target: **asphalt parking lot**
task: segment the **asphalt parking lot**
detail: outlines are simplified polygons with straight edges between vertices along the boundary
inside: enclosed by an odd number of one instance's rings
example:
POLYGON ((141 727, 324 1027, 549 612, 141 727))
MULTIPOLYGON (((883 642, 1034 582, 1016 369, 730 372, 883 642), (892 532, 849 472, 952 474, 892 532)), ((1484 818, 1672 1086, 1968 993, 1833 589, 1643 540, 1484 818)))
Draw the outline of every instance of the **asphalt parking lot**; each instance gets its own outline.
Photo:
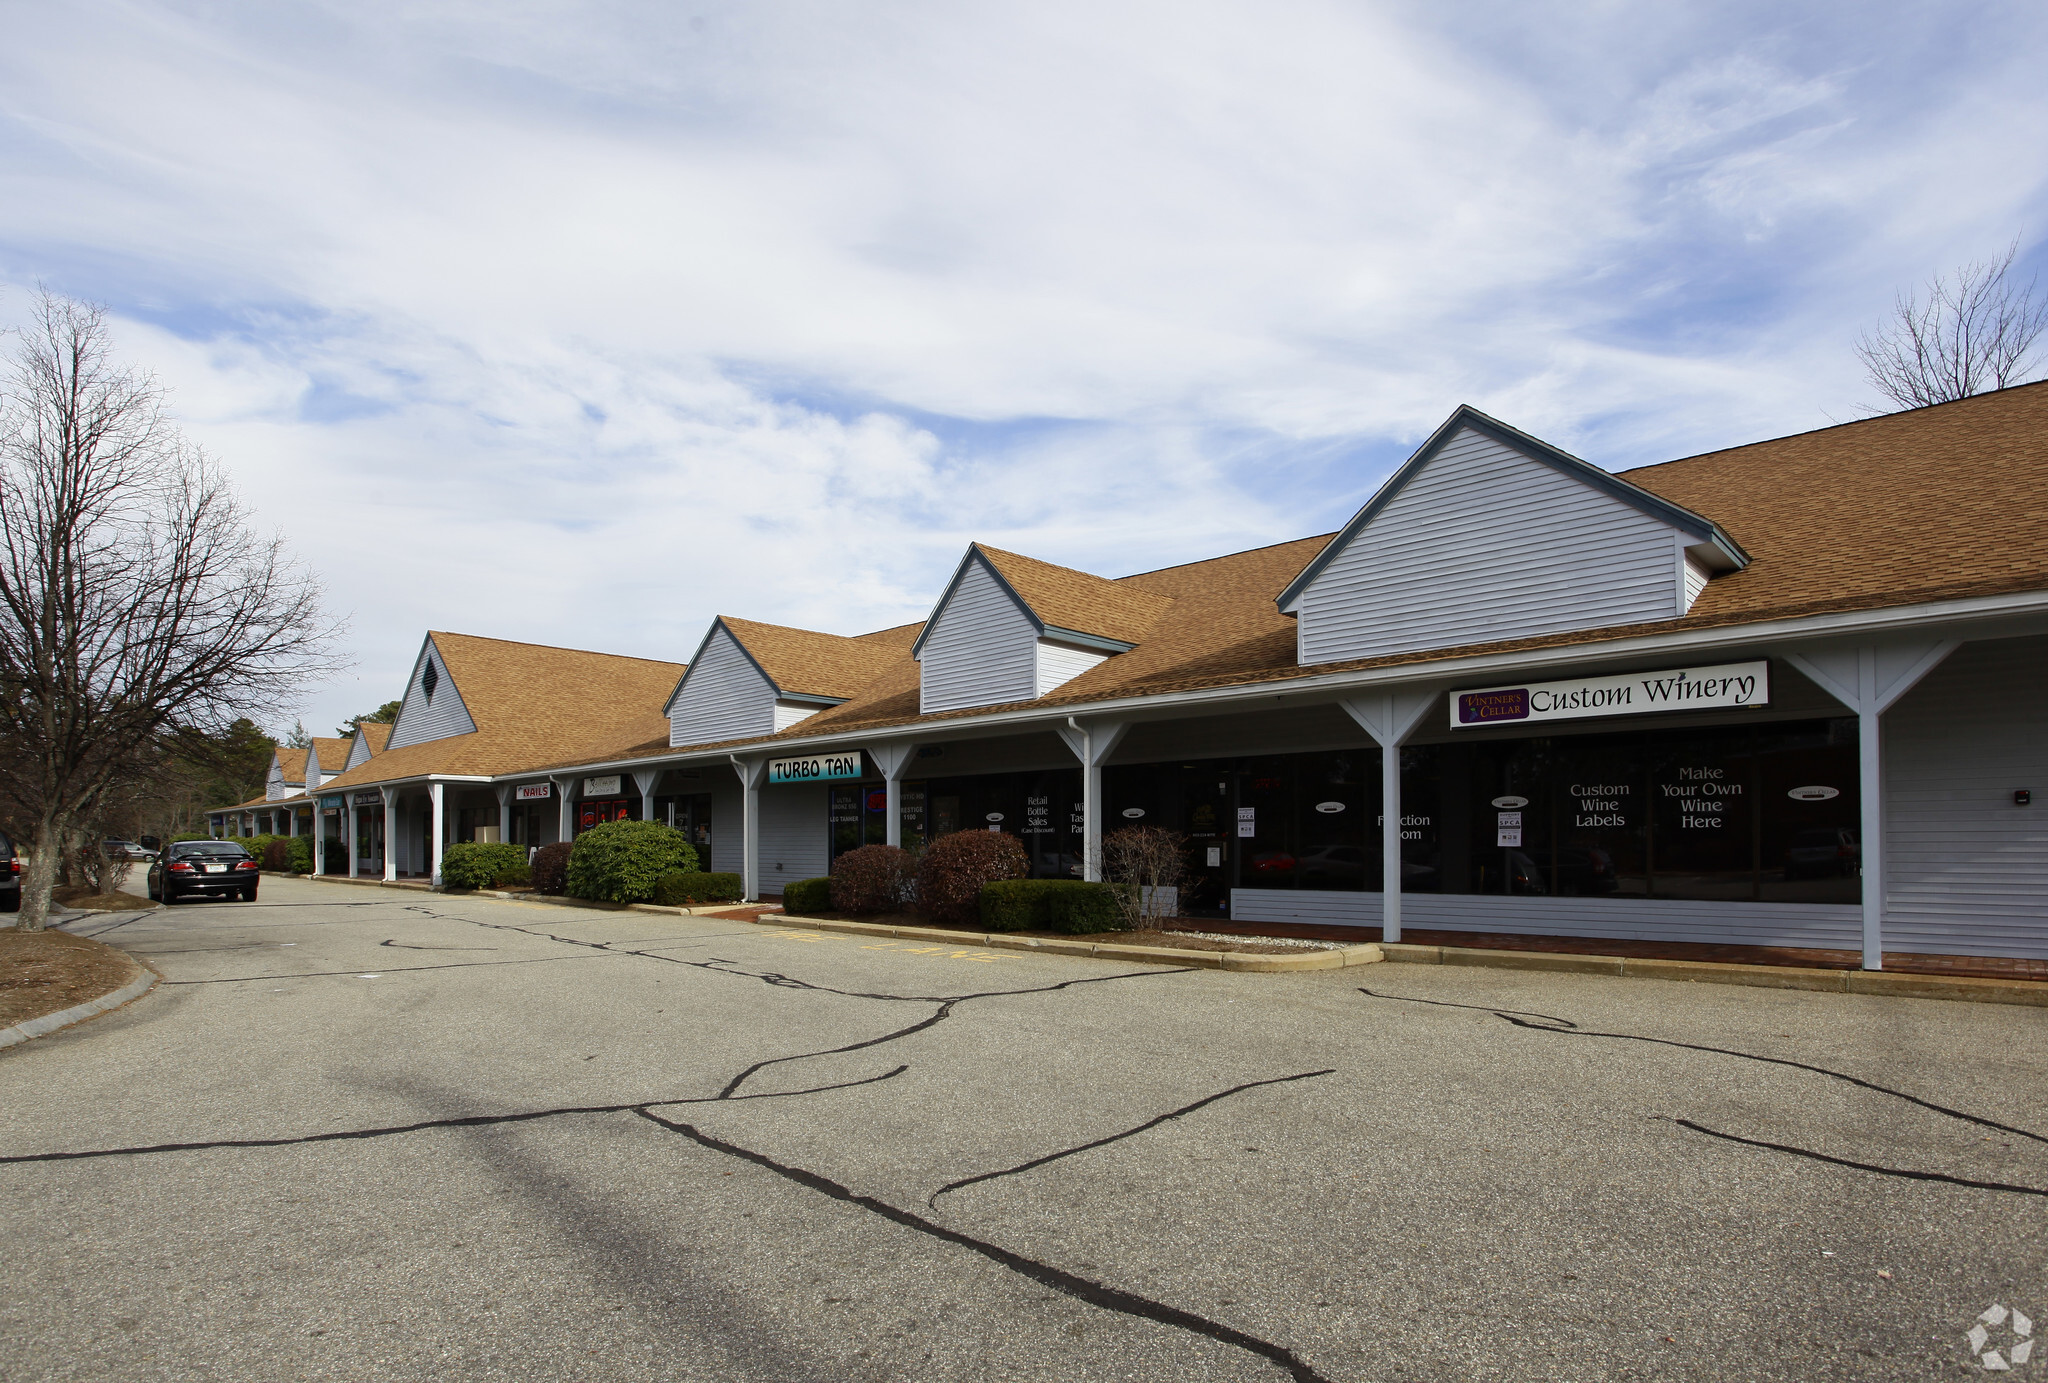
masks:
POLYGON ((124 1010, 0 1054, 0 1191, 8 1270, 0 1276, 0 1375, 18 1383, 86 1379, 1326 1380, 1923 1379, 1983 1370, 1984 1351, 2025 1343, 2009 1313, 1975 1345, 1965 1334, 1993 1304, 2048 1321, 2048 1009, 1396 964, 1283 976, 1175 970, 611 912, 269 879, 259 903, 204 903, 81 926, 157 965, 167 983, 124 1010))

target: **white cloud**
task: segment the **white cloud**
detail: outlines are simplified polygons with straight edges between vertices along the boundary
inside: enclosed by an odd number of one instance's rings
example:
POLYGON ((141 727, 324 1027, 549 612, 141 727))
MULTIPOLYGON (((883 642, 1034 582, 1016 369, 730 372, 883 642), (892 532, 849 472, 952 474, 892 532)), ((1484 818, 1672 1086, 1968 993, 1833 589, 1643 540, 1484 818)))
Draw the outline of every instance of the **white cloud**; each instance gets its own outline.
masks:
POLYGON ((1655 459, 1818 424, 1862 398, 1847 342, 1897 285, 2041 223, 2043 153, 2007 133, 2041 127, 2043 21, 2026 8, 1787 15, 1584 6, 1411 9, 1307 2, 1275 5, 670 4, 267 7, 92 3, 15 10, 0 76, 0 276, 109 300, 125 315, 123 342, 174 384, 182 413, 353 610, 363 678, 316 698, 317 725, 386 698, 428 626, 681 658, 717 611, 850 631, 918 617, 971 537, 1112 573, 1290 537, 1331 525, 1454 403, 1471 402, 1610 465, 1655 459))

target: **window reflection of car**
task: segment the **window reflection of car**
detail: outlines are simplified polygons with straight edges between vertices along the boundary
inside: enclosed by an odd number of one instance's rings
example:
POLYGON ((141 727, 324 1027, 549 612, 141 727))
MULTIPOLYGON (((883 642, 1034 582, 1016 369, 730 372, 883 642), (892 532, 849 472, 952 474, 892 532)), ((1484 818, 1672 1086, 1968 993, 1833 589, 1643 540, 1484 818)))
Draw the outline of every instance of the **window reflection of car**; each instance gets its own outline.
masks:
POLYGON ((1785 877, 1789 879, 1804 877, 1847 877, 1856 873, 1860 865, 1860 846, 1855 832, 1848 828, 1807 828, 1795 835, 1786 852, 1785 877))
POLYGON ((1323 847, 1304 854, 1298 861, 1298 878, 1303 886, 1359 886, 1364 882, 1367 864, 1365 851, 1357 846, 1336 845, 1323 847))
POLYGON ((1247 861, 1250 871, 1255 874, 1273 875, 1293 872, 1297 865, 1297 859, 1291 853, 1280 851, 1256 853, 1247 861))
POLYGON ((1588 895, 1614 893, 1618 888, 1618 877, 1611 853, 1598 848, 1566 846, 1556 850, 1557 877, 1555 890, 1560 894, 1588 895))

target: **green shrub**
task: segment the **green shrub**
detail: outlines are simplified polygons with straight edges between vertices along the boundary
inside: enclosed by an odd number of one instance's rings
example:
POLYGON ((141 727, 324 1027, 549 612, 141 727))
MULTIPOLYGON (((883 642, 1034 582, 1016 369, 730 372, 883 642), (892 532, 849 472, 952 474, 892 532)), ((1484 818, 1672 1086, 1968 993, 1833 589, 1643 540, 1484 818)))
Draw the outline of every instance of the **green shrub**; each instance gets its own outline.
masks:
MULTIPOLYGON (((523 859, 499 871, 495 879, 497 886, 501 888, 521 888, 530 886, 532 875, 528 862, 523 859)), ((524 854, 524 847, 519 847, 524 854)))
POLYGON ((540 847, 530 859, 530 880, 535 891, 545 895, 562 895, 566 884, 566 867, 575 847, 570 843, 556 843, 540 847))
POLYGON ((944 835, 931 842, 919 860, 917 874, 917 905, 919 912, 934 921, 950 925, 969 925, 978 920, 980 891, 984 885, 995 881, 1024 879, 1029 873, 1029 859, 1018 837, 1002 832, 969 830, 944 835))
POLYGON ((825 877, 795 881, 785 885, 782 896, 785 912, 801 915, 828 911, 831 907, 831 878, 825 877))
POLYGON ((292 873, 302 875, 309 875, 313 872, 314 864, 313 840, 310 836, 291 837, 288 843, 289 868, 292 873))
POLYGON ((1105 884, 1072 880, 1039 880, 1020 879, 993 882, 983 886, 979 896, 980 924, 991 932, 1033 930, 1081 934, 1120 930, 1123 926, 1113 888, 1105 884))
POLYGON ((662 876, 675 872, 695 872, 698 863, 695 850, 682 833, 661 823, 648 821, 615 821, 596 826, 576 838, 566 871, 566 892, 575 897, 621 903, 643 902, 651 898, 662 876))
POLYGON ((287 838, 268 833, 260 833, 252 836, 233 838, 236 844, 240 844, 253 859, 264 861, 266 848, 274 841, 287 838))
POLYGON ((837 910, 854 914, 892 912, 902 908, 915 877, 916 862, 909 852, 897 847, 876 844, 859 847, 838 856, 831 864, 831 903, 837 910))
POLYGON ((505 875, 514 870, 526 871, 525 848, 517 844, 462 842, 449 845, 443 852, 442 881, 445 887, 465 889, 486 888, 498 885, 505 875))
POLYGON ((653 901, 659 905, 677 907, 739 900, 743 893, 743 883, 740 874, 691 871, 676 871, 663 876, 656 885, 653 901))

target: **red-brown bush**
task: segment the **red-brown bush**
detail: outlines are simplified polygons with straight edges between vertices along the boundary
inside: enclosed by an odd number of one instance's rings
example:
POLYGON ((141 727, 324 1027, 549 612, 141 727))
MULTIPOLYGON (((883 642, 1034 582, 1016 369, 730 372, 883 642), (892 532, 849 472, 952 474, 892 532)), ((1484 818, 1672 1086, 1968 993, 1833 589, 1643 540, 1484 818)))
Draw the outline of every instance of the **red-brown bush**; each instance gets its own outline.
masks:
POLYGON ((978 921, 980 891, 986 883, 1027 877, 1030 863, 1020 839, 1007 833, 969 830, 938 837, 927 847, 917 865, 917 905, 919 912, 937 923, 968 924, 978 921))
POLYGON ((896 911, 903 906, 916 870, 916 862, 909 852, 896 847, 878 844, 860 847, 839 856, 831 865, 831 902, 836 910, 853 913, 876 913, 896 911))
POLYGON ((539 847, 530 860, 531 884, 535 891, 543 894, 560 895, 565 891, 567 862, 574 847, 572 843, 558 843, 539 847))

